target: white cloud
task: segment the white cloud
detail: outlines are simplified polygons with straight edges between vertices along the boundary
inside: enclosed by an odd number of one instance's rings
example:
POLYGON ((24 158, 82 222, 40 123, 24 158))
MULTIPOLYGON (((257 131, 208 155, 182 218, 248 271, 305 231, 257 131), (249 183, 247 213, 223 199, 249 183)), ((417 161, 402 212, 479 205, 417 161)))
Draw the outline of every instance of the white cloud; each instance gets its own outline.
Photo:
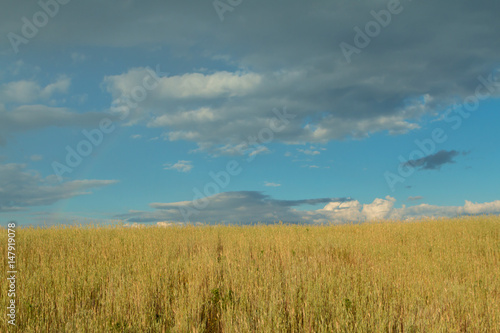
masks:
POLYGON ((204 107, 197 110, 185 111, 180 113, 163 115, 156 118, 149 122, 148 126, 153 127, 178 126, 184 126, 195 123, 204 123, 211 122, 217 119, 216 113, 212 110, 204 107))
POLYGON ((310 220, 314 222, 322 222, 324 223, 328 220, 339 222, 356 221, 361 220, 363 217, 361 212, 362 206, 359 201, 354 201, 338 202, 334 202, 328 203, 324 208, 315 211, 311 211, 306 213, 308 215, 318 215, 310 220))
POLYGON ((11 82, 0 86, 0 96, 4 102, 25 103, 29 103, 35 100, 39 97, 41 89, 37 83, 33 81, 22 80, 22 81, 11 82))
POLYGON ((185 98, 195 97, 212 98, 223 96, 231 97, 245 95, 254 89, 261 82, 261 78, 258 74, 252 73, 244 73, 238 72, 234 73, 226 72, 215 72, 217 73, 207 75, 198 73, 185 74, 181 76, 170 77, 161 79, 158 92, 162 97, 185 98))
POLYGON ((388 195, 385 199, 376 198, 371 204, 366 204, 364 205, 361 213, 364 215, 367 220, 378 220, 387 219, 390 215, 393 209, 394 204, 396 200, 388 195))
POLYGON ((297 149, 297 151, 306 155, 314 156, 315 155, 319 155, 320 153, 320 152, 316 150, 304 149, 297 149))
POLYGON ((179 161, 173 164, 169 163, 164 165, 166 167, 163 169, 168 170, 176 170, 180 172, 186 173, 190 171, 193 167, 192 162, 190 161, 183 160, 179 160, 179 161))
POLYGON ((141 139, 142 137, 142 135, 136 134, 135 135, 131 135, 131 138, 134 139, 141 139))
MULTIPOLYGON (((258 87, 262 79, 257 73, 233 72, 222 71, 211 74, 193 73, 188 73, 181 75, 167 77, 163 76, 151 81, 152 82, 156 81, 158 85, 152 93, 156 99, 161 100, 196 98, 206 98, 211 99, 221 97, 233 97, 246 95, 258 87)), ((144 84, 144 78, 152 76, 146 68, 134 68, 123 74, 112 76, 106 76, 103 82, 111 94, 116 98, 126 94, 130 94, 133 88, 144 84)))
POLYGON ((254 156, 265 153, 269 153, 270 151, 267 147, 263 146, 259 146, 258 148, 251 150, 248 156, 254 156))
POLYGON ((414 206, 398 208, 394 208, 395 199, 389 196, 384 199, 377 198, 370 204, 361 204, 357 201, 341 203, 332 203, 327 205, 322 209, 308 212, 310 219, 316 222, 326 223, 331 221, 336 222, 353 222, 390 219, 397 220, 404 220, 431 217, 454 217, 464 215, 500 214, 500 200, 487 203, 473 203, 466 200, 464 206, 438 206, 426 204, 422 204, 414 206))
POLYGON ((40 86, 37 82, 28 80, 23 80, 6 83, 0 86, 0 97, 2 101, 23 104, 27 104, 41 100, 47 100, 57 93, 67 93, 68 90, 71 84, 71 79, 65 76, 60 76, 55 82, 51 83, 44 87, 40 86))
POLYGON ((281 184, 270 182, 266 182, 265 181, 264 186, 271 187, 280 187, 281 185, 281 184))
POLYGON ((464 214, 478 215, 479 214, 496 214, 500 212, 500 200, 494 201, 495 202, 483 203, 473 203, 470 201, 466 200, 463 209, 464 214))
POLYGON ((71 84, 71 79, 65 76, 60 76, 57 80, 57 81, 48 85, 42 89, 40 94, 42 98, 48 99, 57 93, 67 93, 68 90, 71 84))

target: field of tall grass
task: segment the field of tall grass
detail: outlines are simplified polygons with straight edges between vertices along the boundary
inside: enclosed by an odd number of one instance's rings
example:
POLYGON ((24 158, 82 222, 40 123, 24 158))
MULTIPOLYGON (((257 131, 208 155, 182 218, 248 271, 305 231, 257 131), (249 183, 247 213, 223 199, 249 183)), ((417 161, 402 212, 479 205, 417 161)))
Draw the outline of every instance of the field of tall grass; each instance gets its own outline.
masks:
MULTIPOLYGON (((5 314, 0 325, 0 332, 449 332, 500 332, 500 217, 469 217, 458 219, 371 223, 335 226, 276 225, 268 226, 218 226, 157 228, 89 227, 18 228, 16 238, 18 263, 17 298, 18 312, 16 329, 8 326, 5 314)), ((8 285, 6 279, 2 279, 0 292, 2 308, 6 314, 8 285)), ((0 242, 3 253, 7 252, 7 231, 1 228, 0 242)), ((6 258, 2 262, 2 272, 8 271, 6 258)))

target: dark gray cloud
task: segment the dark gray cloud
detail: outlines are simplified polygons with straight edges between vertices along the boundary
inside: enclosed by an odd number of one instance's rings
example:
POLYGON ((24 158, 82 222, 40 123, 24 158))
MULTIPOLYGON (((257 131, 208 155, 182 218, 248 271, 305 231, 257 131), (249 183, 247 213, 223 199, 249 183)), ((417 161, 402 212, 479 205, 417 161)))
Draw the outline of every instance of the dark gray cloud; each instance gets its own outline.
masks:
POLYGON ((297 200, 277 200, 257 191, 240 191, 238 192, 225 192, 201 199, 196 202, 191 201, 170 203, 153 203, 149 205, 157 211, 153 212, 132 212, 116 216, 118 218, 126 220, 130 222, 156 222, 163 221, 215 223, 239 223, 243 224, 254 223, 271 223, 281 221, 292 223, 304 222, 304 217, 301 212, 292 208, 304 205, 326 204, 332 202, 346 202, 352 200, 349 198, 328 198, 297 200))
POLYGON ((465 155, 468 154, 467 152, 461 153, 455 150, 448 151, 442 150, 436 153, 419 159, 408 161, 402 165, 412 167, 417 167, 424 170, 439 170, 443 165, 447 164, 451 164, 455 163, 454 158, 461 154, 465 155))
POLYGON ((59 183, 57 176, 42 177, 39 173, 32 170, 26 170, 25 164, 0 164, 0 212, 8 212, 25 210, 27 207, 50 205, 62 200, 81 195, 90 194, 89 189, 110 185, 117 182, 113 180, 78 180, 59 183))
MULTIPOLYGON (((364 29, 366 22, 374 20, 370 12, 386 9, 388 1, 300 1, 244 1, 232 11, 225 13, 225 20, 221 22, 210 1, 105 1, 90 0, 83 2, 73 1, 61 7, 59 12, 28 44, 20 46, 22 52, 34 54, 45 47, 57 48, 63 46, 132 48, 157 51, 193 64, 193 68, 203 62, 207 75, 222 69, 258 75, 259 80, 236 92, 222 89, 217 93, 180 98, 168 89, 153 92, 141 106, 146 110, 136 115, 137 121, 164 129, 166 140, 186 140, 196 142, 201 149, 234 152, 232 148, 270 124, 272 117, 271 109, 285 107, 296 116, 285 129, 275 134, 274 139, 287 143, 324 142, 352 137, 362 138, 381 131, 398 134, 417 129, 423 116, 440 112, 457 99, 474 94, 480 74, 487 78, 500 64, 500 45, 498 41, 500 3, 496 1, 473 2, 464 0, 420 1, 400 1, 404 11, 392 17, 391 22, 348 64, 339 46, 342 42, 354 44, 354 25, 364 29)), ((22 17, 31 15, 40 9, 36 3, 9 2, 0 16, 0 35, 5 36, 10 32, 20 33, 22 17)), ((131 71, 110 77, 103 82, 115 99, 125 92, 126 82, 137 83, 143 77, 131 75, 131 71)), ((161 69, 179 76, 185 74, 165 60, 161 69)), ((194 76, 189 78, 188 85, 206 81, 194 76)), ((6 51, 11 46, 5 37, 0 46, 6 51)), ((497 88, 489 93, 498 96, 497 88)))

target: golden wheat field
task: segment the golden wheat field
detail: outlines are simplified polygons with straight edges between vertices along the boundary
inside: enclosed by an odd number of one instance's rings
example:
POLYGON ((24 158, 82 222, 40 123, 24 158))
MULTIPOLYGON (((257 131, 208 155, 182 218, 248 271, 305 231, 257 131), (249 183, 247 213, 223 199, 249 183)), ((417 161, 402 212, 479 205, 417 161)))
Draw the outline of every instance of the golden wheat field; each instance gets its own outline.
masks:
MULTIPOLYGON (((119 226, 107 227, 86 226, 41 228, 18 228, 16 237, 18 266, 17 295, 18 314, 15 329, 2 320, 0 331, 25 332, 500 332, 500 217, 468 217, 448 220, 427 220, 415 222, 388 222, 333 226, 276 225, 268 226, 215 226, 130 229, 119 226)), ((1 289, 2 309, 7 307, 7 281, 3 278, 1 289)), ((7 235, 3 228, 2 249, 7 247, 7 235)), ((2 270, 8 272, 6 260, 2 260, 2 270)))

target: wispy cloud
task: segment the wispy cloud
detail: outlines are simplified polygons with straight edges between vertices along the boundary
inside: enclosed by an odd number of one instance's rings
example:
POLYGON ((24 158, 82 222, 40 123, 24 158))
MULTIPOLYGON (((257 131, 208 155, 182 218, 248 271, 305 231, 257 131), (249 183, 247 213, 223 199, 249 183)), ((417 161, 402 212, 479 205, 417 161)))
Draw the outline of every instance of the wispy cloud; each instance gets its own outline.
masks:
POLYGON ((264 184, 264 186, 271 187, 279 187, 282 185, 280 184, 271 182, 267 182, 267 180, 264 184))
POLYGON ((62 200, 86 194, 90 194, 89 189, 111 185, 116 183, 116 180, 77 180, 60 183, 55 175, 43 177, 37 172, 33 170, 27 170, 25 164, 0 164, 0 212, 25 210, 28 207, 50 205, 62 200))
POLYGON ((297 149, 297 151, 306 155, 310 155, 312 156, 321 154, 319 153, 321 152, 317 150, 305 149, 297 149))
POLYGON ((250 156, 254 156, 265 153, 269 153, 271 151, 268 148, 264 146, 261 146, 256 149, 252 150, 248 155, 250 156))
POLYGON ((186 173, 193 169, 192 161, 180 160, 178 162, 174 163, 165 164, 164 167, 165 170, 176 170, 180 172, 186 173))

